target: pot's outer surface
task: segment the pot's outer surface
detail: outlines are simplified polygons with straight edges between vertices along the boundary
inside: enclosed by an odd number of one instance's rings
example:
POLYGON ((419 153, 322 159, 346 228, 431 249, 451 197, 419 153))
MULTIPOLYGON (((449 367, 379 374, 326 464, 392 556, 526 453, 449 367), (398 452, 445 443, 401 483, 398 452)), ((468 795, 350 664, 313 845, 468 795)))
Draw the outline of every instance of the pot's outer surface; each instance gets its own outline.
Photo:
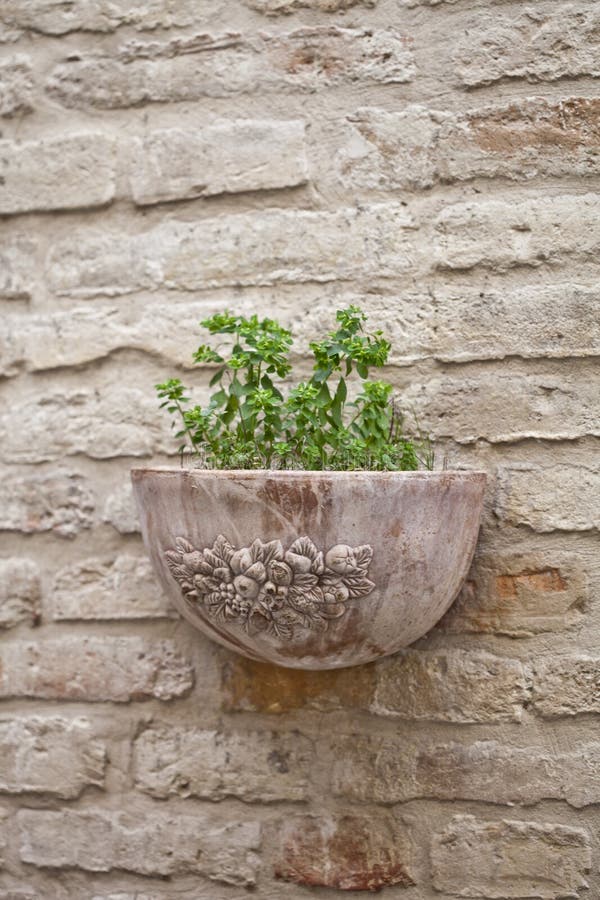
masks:
POLYGON ((457 595, 468 571, 477 541, 486 476, 476 472, 376 472, 220 471, 171 468, 139 468, 131 472, 144 540, 162 584, 179 611, 204 634, 244 656, 294 668, 323 669, 357 665, 391 654, 420 638, 441 618, 457 595), (226 563, 216 559, 211 547, 224 554, 226 563))

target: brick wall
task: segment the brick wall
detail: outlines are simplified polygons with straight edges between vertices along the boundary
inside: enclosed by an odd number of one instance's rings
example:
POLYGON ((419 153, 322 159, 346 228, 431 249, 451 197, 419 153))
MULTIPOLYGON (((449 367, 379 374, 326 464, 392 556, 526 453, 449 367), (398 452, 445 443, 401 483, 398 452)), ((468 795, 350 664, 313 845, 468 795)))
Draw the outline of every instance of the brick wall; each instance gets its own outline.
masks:
POLYGON ((0 899, 10 900, 242 900, 250 887, 261 900, 347 896, 382 887, 389 898, 600 898, 600 646, 600 462, 600 296, 597 261, 600 244, 600 13, 597 2, 456 0, 78 0, 3 0, 0 17, 0 899), (279 315, 305 343, 337 306, 359 301, 391 335, 395 349, 389 376, 438 441, 438 458, 491 473, 480 545, 466 588, 439 627, 405 653, 357 670, 301 674, 251 663, 212 645, 178 619, 159 592, 144 554, 128 483, 131 464, 168 458, 176 446, 157 410, 152 385, 168 375, 187 372, 200 318, 226 306, 279 315))

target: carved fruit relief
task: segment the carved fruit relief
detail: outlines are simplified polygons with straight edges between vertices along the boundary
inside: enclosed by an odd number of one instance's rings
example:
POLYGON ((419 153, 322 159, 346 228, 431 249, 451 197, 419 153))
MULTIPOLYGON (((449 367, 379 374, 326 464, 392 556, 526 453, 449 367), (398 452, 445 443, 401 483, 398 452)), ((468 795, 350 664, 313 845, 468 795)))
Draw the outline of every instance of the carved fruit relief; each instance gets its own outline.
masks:
POLYGON ((375 586, 367 577, 374 550, 368 544, 353 548, 345 544, 334 545, 324 553, 306 536, 296 539, 286 551, 279 540, 265 542, 257 539, 248 547, 236 549, 223 535, 219 535, 211 548, 197 549, 185 537, 176 537, 176 548, 166 551, 167 564, 179 584, 190 609, 204 612, 216 622, 240 624, 250 635, 265 631, 283 639, 292 639, 298 628, 326 631, 330 620, 343 616, 349 603, 370 594, 375 586))

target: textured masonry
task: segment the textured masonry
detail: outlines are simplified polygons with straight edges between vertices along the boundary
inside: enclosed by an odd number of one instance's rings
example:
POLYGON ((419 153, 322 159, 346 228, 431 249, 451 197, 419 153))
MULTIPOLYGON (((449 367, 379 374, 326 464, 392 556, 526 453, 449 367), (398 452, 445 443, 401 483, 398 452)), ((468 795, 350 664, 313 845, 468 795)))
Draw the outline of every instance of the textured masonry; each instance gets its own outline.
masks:
POLYGON ((225 900, 365 896, 381 890, 385 900, 592 900, 600 896, 600 810, 598 717, 600 713, 600 399, 600 198, 600 11, 595 0, 137 0, 0 0, 0 900, 225 900), (227 652, 193 632, 162 595, 143 545, 129 477, 132 465, 180 465, 168 416, 158 411, 153 385, 178 374, 199 403, 206 399, 213 370, 193 366, 202 319, 225 309, 278 318, 295 334, 292 362, 309 375, 308 344, 350 303, 363 307, 394 345, 385 375, 394 385, 411 430, 417 424, 436 438, 437 467, 485 470, 489 476, 481 533, 471 571, 455 603, 429 635, 397 656, 355 669, 308 672, 269 666, 227 652))

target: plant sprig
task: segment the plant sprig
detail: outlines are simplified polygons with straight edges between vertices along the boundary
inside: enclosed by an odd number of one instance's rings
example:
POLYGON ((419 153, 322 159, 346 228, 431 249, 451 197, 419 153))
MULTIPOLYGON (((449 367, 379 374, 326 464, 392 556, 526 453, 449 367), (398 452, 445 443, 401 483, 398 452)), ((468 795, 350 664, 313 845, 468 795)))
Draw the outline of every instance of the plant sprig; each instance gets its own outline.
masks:
POLYGON ((324 338, 309 345, 315 359, 311 378, 283 394, 283 383, 291 371, 289 352, 292 345, 292 333, 270 318, 246 317, 228 312, 219 313, 199 323, 213 335, 229 335, 229 350, 201 344, 193 356, 196 363, 217 366, 209 386, 216 388, 206 407, 190 406, 189 393, 178 378, 156 385, 161 407, 176 415, 182 424, 175 435, 183 440, 180 452, 191 451, 201 465, 212 468, 285 468, 321 470, 411 470, 434 467, 430 440, 419 431, 410 437, 405 433, 404 419, 392 397, 392 385, 382 380, 369 380, 369 371, 386 365, 391 346, 380 331, 365 331, 366 316, 357 305, 336 312, 337 327, 324 338), (363 389, 349 400, 348 379, 355 374, 363 389))

